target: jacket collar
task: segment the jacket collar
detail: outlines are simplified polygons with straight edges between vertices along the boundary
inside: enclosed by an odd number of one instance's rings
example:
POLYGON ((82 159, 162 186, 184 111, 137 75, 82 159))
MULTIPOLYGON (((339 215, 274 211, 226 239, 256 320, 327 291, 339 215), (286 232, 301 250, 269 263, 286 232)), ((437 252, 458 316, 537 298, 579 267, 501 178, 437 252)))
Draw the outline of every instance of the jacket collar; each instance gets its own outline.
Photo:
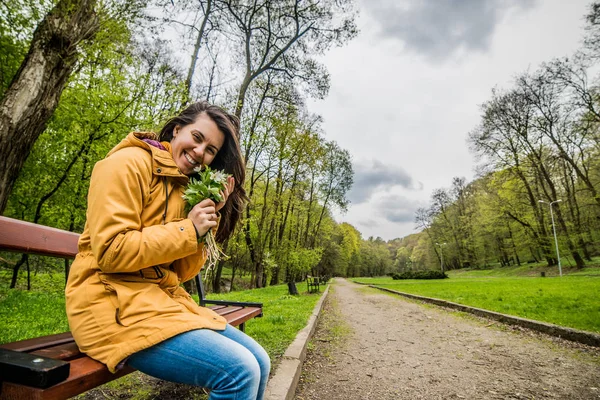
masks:
POLYGON ((189 179, 187 176, 181 173, 172 157, 170 142, 160 142, 166 150, 163 150, 144 141, 143 139, 148 139, 158 141, 158 136, 152 132, 132 132, 114 148, 109 153, 109 155, 122 148, 129 147, 140 147, 150 152, 152 156, 152 171, 154 175, 175 178, 183 184, 187 183, 189 179))

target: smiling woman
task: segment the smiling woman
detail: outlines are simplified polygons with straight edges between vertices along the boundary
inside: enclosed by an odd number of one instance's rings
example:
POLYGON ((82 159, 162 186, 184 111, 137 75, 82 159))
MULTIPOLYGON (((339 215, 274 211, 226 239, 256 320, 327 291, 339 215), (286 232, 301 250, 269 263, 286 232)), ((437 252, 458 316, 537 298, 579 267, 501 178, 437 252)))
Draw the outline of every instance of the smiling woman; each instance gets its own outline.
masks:
POLYGON ((211 230, 217 229, 216 240, 221 242, 230 236, 243 208, 245 168, 238 140, 239 120, 221 108, 205 103, 197 103, 189 106, 179 115, 169 120, 158 136, 153 133, 131 133, 94 167, 90 184, 86 224, 78 246, 79 251, 70 271, 66 291, 66 308, 71 332, 81 351, 103 363, 113 372, 127 365, 157 378, 209 388, 213 399, 262 399, 270 369, 270 360, 263 348, 250 337, 228 325, 225 319, 210 309, 198 306, 180 284, 195 277, 206 262, 206 252, 201 237, 211 230), (218 202, 206 198, 186 212, 183 194, 185 186, 196 169, 209 165, 230 175, 218 202), (220 223, 215 215, 221 213, 220 223))

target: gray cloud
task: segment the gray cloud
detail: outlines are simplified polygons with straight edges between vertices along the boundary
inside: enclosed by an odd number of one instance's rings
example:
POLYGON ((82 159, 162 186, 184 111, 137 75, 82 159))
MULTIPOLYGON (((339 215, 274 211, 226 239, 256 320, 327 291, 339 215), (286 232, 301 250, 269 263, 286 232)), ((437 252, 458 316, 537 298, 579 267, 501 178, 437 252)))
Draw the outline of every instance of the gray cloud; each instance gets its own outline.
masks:
POLYGON ((388 195, 382 197, 376 201, 375 207, 378 211, 378 214, 387 220, 394 223, 405 223, 414 221, 416 210, 422 205, 419 201, 411 200, 399 195, 388 195))
POLYGON ((379 226, 380 224, 376 221, 372 219, 368 219, 370 220, 362 220, 358 222, 358 225, 363 227, 370 228, 375 228, 379 226))
POLYGON ((365 202, 370 199, 374 192, 383 189, 388 189, 394 186, 400 186, 409 189, 418 189, 423 187, 420 183, 416 185, 412 177, 405 171, 401 168, 393 166, 388 166, 377 160, 373 160, 370 162, 359 162, 353 164, 354 176, 354 182, 351 190, 348 195, 350 201, 354 204, 359 204, 365 202))
POLYGON ((513 8, 520 9, 527 9, 532 7, 537 0, 408 0, 401 1, 394 0, 363 0, 362 5, 365 11, 376 21, 380 24, 378 33, 382 36, 399 39, 405 44, 407 49, 415 52, 433 60, 444 60, 459 50, 467 50, 484 51, 488 48, 496 26, 507 12, 513 8))

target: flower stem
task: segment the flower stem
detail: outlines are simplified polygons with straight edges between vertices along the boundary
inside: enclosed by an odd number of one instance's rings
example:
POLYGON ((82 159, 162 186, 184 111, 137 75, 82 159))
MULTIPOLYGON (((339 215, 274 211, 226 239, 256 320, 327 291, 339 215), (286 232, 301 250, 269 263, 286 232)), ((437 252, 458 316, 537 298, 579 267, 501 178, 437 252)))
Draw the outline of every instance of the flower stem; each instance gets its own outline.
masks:
POLYGON ((204 251, 206 252, 207 258, 205 266, 205 271, 204 276, 206 280, 209 274, 220 259, 224 260, 228 259, 228 255, 224 254, 215 240, 213 233, 209 230, 205 236, 204 251))

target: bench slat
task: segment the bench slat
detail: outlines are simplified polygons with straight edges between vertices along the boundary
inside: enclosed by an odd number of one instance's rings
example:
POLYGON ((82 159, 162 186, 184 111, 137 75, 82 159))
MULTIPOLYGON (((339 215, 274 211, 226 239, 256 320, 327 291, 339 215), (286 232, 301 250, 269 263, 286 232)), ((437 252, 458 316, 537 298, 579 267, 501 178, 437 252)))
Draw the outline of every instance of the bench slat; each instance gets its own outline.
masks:
POLYGON ((225 317, 230 314, 243 308, 245 307, 235 306, 230 306, 225 308, 216 310, 218 314, 225 317))
POLYGON ((15 342, 0 345, 0 347, 11 350, 23 352, 29 352, 55 346, 74 341, 70 332, 65 332, 58 334, 54 334, 42 337, 27 339, 15 342))
POLYGON ((29 353, 45 357, 67 361, 83 356, 73 339, 71 342, 55 346, 37 350, 31 352, 29 353))
POLYGON ((69 398, 100 385, 106 383, 130 373, 135 370, 130 367, 125 367, 114 374, 110 373, 105 365, 88 357, 83 357, 70 362, 70 373, 68 378, 64 381, 49 388, 45 389, 34 388, 22 385, 5 382, 2 385, 1 400, 20 400, 24 399, 41 400, 53 400, 69 398))
POLYGON ((248 307, 241 309, 225 316, 229 323, 235 326, 239 325, 251 319, 262 315, 262 309, 257 307, 248 307))
POLYGON ((0 249, 11 251, 29 253, 65 258, 74 258, 78 251, 77 245, 79 237, 79 234, 6 217, 0 216, 0 249))

